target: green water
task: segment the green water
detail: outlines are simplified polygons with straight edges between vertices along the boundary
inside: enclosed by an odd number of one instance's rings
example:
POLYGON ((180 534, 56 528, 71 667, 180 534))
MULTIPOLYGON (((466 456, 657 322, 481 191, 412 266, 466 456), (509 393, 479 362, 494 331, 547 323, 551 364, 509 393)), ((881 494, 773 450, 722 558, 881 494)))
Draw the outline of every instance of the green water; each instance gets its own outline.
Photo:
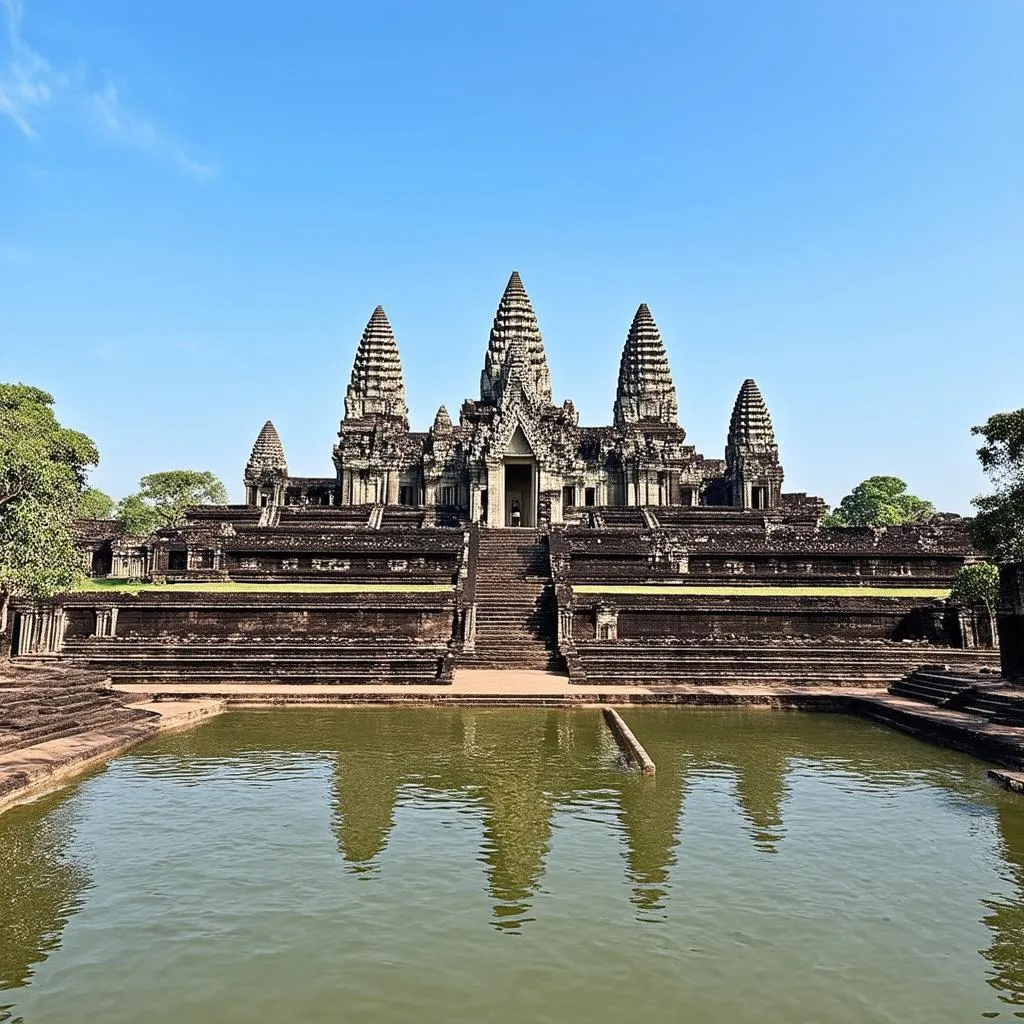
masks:
POLYGON ((1024 801, 989 784, 981 764, 850 718, 751 711, 635 710, 624 715, 659 766, 655 781, 625 772, 597 711, 366 710, 241 712, 145 745, 59 795, 0 816, 0 1021, 122 1023, 280 1021, 615 1024, 688 1020, 702 1024, 903 1024, 1024 1018, 1024 801))

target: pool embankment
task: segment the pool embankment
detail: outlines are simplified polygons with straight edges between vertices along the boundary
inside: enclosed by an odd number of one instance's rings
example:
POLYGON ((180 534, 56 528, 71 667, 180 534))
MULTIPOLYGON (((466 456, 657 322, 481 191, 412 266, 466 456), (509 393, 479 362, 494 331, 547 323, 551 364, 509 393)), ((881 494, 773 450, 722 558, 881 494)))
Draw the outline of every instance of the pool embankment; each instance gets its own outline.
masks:
POLYGON ((603 708, 604 719, 625 757, 628 763, 638 768, 643 775, 654 775, 656 771, 655 763, 616 710, 609 708, 603 708))
POLYGON ((997 725, 974 715, 890 695, 882 690, 853 687, 703 686, 576 686, 556 673, 472 671, 457 672, 453 685, 211 684, 116 684, 107 691, 146 716, 130 722, 117 722, 0 754, 0 809, 33 799, 68 782, 71 778, 163 731, 189 727, 222 710, 251 708, 378 705, 382 707, 422 706, 513 707, 591 707, 665 705, 697 707, 740 707, 857 714, 929 742, 967 753, 998 766, 1003 774, 992 777, 1013 791, 1024 792, 1024 728, 997 725))
POLYGON ((1024 729, 1016 726, 998 725, 976 715, 923 703, 883 693, 875 695, 850 696, 848 710, 916 737, 1000 765, 1012 775, 1024 771, 1024 729))
POLYGON ((199 699, 136 705, 140 709, 150 713, 147 718, 90 730, 73 735, 58 738, 0 754, 0 813, 13 806, 34 800, 68 783, 72 778, 161 733, 190 727, 202 720, 223 711, 227 705, 221 700, 199 699))
POLYGON ((1014 772, 1001 769, 991 769, 988 773, 989 777, 1000 784, 1009 791, 1024 795, 1024 773, 1018 772, 1014 772))

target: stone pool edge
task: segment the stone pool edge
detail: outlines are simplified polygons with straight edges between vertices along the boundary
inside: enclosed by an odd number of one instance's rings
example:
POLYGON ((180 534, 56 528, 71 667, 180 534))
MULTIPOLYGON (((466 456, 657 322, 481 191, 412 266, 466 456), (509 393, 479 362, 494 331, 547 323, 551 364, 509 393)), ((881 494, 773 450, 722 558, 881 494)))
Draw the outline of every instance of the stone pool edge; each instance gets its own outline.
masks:
POLYGON ((134 697, 130 706, 151 713, 152 718, 53 740, 0 755, 0 811, 37 799, 69 783, 74 777, 159 734, 189 728, 226 711, 322 707, 465 707, 624 708, 651 706, 758 707, 769 710, 852 714, 893 728, 925 741, 965 753, 999 767, 988 772, 991 779, 1011 791, 1024 795, 1024 729, 994 725, 969 714, 926 705, 878 691, 830 688, 826 690, 760 687, 695 687, 668 691, 606 692, 591 690, 569 693, 498 693, 493 690, 453 693, 449 687, 432 692, 404 687, 364 688, 362 692, 300 687, 234 686, 220 691, 198 688, 192 692, 140 692, 140 688, 121 685, 113 688, 134 697))
POLYGON ((31 802, 66 785, 77 776, 159 734, 188 728, 227 709, 227 701, 205 698, 201 699, 134 704, 134 708, 150 712, 151 718, 88 731, 39 743, 0 755, 0 814, 15 806, 31 802))

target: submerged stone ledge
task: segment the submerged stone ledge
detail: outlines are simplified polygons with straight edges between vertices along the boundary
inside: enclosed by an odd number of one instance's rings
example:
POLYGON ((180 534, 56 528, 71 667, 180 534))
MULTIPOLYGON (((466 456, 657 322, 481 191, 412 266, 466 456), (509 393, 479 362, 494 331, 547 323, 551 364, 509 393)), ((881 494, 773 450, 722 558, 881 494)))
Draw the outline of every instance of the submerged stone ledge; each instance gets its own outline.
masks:
POLYGON ((639 769, 643 775, 653 775, 657 772, 654 761, 616 710, 607 707, 603 711, 603 716, 605 721, 628 762, 639 769))

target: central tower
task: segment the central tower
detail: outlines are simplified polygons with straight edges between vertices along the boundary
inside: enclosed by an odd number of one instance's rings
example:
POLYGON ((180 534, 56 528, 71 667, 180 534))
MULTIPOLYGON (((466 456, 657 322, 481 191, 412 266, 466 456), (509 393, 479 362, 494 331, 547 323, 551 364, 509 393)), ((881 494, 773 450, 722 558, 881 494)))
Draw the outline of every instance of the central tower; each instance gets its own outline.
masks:
POLYGON ((495 313, 481 377, 480 395, 482 402, 500 403, 506 366, 512 347, 517 344, 521 345, 528 381, 538 402, 549 405, 552 400, 550 377, 540 329, 533 309, 518 272, 513 270, 495 313))

